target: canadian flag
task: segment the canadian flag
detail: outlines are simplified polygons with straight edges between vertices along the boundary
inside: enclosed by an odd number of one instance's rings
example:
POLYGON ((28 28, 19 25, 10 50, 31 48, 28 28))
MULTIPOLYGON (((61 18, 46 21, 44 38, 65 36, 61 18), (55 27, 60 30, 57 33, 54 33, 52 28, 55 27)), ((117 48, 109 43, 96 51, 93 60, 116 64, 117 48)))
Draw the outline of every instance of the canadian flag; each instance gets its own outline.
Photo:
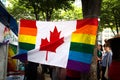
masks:
POLYGON ((70 44, 71 36, 72 32, 76 30, 76 21, 70 21, 64 22, 66 21, 60 22, 47 22, 37 21, 36 23, 37 29, 36 42, 35 49, 34 49, 30 51, 28 51, 28 61, 31 61, 43 64, 57 66, 66 68, 67 63, 68 59, 70 44))
POLYGON ((55 66, 72 69, 80 71, 89 71, 92 58, 93 54, 94 46, 96 41, 96 37, 98 25, 98 19, 96 18, 88 18, 84 19, 71 21, 67 21, 53 22, 29 20, 20 20, 19 37, 18 35, 19 47, 19 57, 15 57, 21 59, 25 59, 25 58, 29 61, 38 63, 43 64, 55 66), (20 57, 20 54, 21 55, 23 56, 20 57), (24 56, 25 55, 27 56, 24 56))

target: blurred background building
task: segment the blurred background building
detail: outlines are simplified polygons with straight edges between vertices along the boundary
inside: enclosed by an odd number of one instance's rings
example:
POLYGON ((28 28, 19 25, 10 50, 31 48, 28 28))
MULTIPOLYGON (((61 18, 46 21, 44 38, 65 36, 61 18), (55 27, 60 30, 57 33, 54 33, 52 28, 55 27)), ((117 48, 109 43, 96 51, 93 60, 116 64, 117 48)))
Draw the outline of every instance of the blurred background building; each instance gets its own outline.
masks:
POLYGON ((107 39, 109 39, 113 37, 114 35, 110 28, 107 28, 103 29, 103 31, 98 33, 98 42, 99 42, 103 45, 104 44, 104 40, 107 39))

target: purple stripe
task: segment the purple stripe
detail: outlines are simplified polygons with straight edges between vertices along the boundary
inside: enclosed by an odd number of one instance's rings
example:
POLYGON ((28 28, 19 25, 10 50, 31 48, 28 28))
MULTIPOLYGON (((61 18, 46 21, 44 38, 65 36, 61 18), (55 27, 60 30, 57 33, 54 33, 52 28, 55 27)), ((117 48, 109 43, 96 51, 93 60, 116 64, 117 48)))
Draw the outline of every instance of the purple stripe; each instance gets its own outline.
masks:
POLYGON ((70 60, 68 60, 67 67, 69 69, 70 69, 82 72, 89 72, 90 68, 90 64, 88 64, 76 61, 70 60))
POLYGON ((14 59, 18 59, 23 62, 26 61, 27 61, 27 54, 25 53, 23 54, 18 54, 12 57, 14 59))

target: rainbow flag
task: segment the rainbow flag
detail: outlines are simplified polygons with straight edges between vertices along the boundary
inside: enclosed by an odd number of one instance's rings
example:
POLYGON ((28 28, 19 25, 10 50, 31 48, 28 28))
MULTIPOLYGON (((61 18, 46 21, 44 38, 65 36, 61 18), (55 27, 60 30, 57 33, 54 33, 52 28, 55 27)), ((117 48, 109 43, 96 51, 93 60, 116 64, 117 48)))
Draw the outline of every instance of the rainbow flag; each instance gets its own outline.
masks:
POLYGON ((38 63, 55 66, 61 67, 63 68, 67 68, 83 72, 85 72, 89 71, 92 58, 93 54, 94 46, 95 46, 97 30, 98 26, 98 19, 96 18, 86 18, 86 19, 70 21, 51 22, 44 21, 26 20, 20 20, 20 27, 18 39, 19 43, 19 54, 15 56, 14 57, 14 58, 18 58, 22 60, 26 60, 38 63))
POLYGON ((94 48, 96 40, 96 35, 98 23, 96 19, 86 19, 84 20, 80 20, 80 23, 77 24, 77 28, 75 32, 72 33, 70 48, 69 56, 68 61, 67 68, 68 68, 79 71, 84 72, 88 72, 90 70, 90 66, 93 55, 94 48))
POLYGON ((17 52, 17 46, 15 45, 10 44, 8 48, 8 61, 7 70, 8 72, 12 71, 16 71, 17 69, 17 60, 12 59, 12 56, 15 56, 17 52))
POLYGON ((34 20, 21 20, 20 23, 20 28, 18 37, 19 45, 19 54, 16 55, 11 58, 16 59, 20 59, 20 61, 26 61, 27 59, 27 53, 30 49, 31 50, 35 48, 35 44, 37 33, 36 21, 34 20))

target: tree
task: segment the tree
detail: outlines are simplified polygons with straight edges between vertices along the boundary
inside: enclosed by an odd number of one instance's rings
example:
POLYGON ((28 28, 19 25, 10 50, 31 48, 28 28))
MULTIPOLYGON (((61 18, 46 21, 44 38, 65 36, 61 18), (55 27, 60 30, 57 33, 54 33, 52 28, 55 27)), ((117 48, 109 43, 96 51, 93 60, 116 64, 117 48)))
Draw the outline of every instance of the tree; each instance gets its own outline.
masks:
MULTIPOLYGON (((9 0, 9 4, 10 3, 12 4, 8 6, 10 7, 7 7, 7 8, 9 12, 9 13, 13 15, 18 22, 21 18, 28 19, 34 19, 35 20, 36 19, 35 15, 37 15, 40 21, 41 20, 46 20, 45 12, 44 12, 40 10, 41 11, 35 14, 34 15, 34 10, 30 5, 28 8, 27 3, 29 3, 25 0, 24 2, 21 2, 17 0, 9 0)), ((66 9, 62 8, 61 10, 61 8, 56 10, 54 9, 52 13, 51 18, 52 21, 65 20, 70 20, 81 19, 82 17, 82 8, 80 8, 71 3, 70 4, 71 8, 70 9, 64 8, 66 9)))
MULTIPOLYGON (((83 18, 99 18, 100 14, 101 4, 102 0, 82 0, 82 8, 83 14, 83 18)), ((97 80, 96 73, 96 58, 97 54, 96 56, 97 49, 95 48, 94 52, 94 56, 93 57, 91 66, 90 75, 88 74, 82 74, 82 80, 97 80), (90 77, 90 78, 89 79, 89 77, 90 77)))
POLYGON ((36 21, 37 20, 39 20, 39 16, 44 16, 44 17, 48 22, 50 20, 54 10, 62 9, 66 10, 67 9, 71 9, 72 8, 71 3, 75 2, 73 1, 75 0, 66 0, 68 1, 60 0, 26 0, 22 1, 24 0, 19 0, 19 2, 20 4, 25 6, 26 8, 31 9, 31 13, 35 14, 36 21), (38 15, 41 13, 43 15, 38 15))
POLYGON ((101 19, 100 24, 101 28, 106 28, 107 27, 111 28, 111 29, 115 36, 117 34, 115 33, 116 31, 118 35, 119 34, 120 28, 120 14, 119 16, 120 12, 120 5, 119 0, 103 0, 103 2, 101 10, 101 14, 100 19, 101 19))
POLYGON ((100 11, 101 5, 102 0, 96 0, 98 1, 94 0, 82 0, 82 5, 83 17, 86 18, 90 18, 97 17, 97 19, 100 15, 100 11))
POLYGON ((8 12, 18 21, 20 21, 18 20, 22 18, 29 19, 35 19, 34 16, 34 14, 31 14, 30 10, 31 12, 31 9, 29 9, 29 10, 18 2, 18 0, 9 0, 9 4, 7 8, 8 12))

